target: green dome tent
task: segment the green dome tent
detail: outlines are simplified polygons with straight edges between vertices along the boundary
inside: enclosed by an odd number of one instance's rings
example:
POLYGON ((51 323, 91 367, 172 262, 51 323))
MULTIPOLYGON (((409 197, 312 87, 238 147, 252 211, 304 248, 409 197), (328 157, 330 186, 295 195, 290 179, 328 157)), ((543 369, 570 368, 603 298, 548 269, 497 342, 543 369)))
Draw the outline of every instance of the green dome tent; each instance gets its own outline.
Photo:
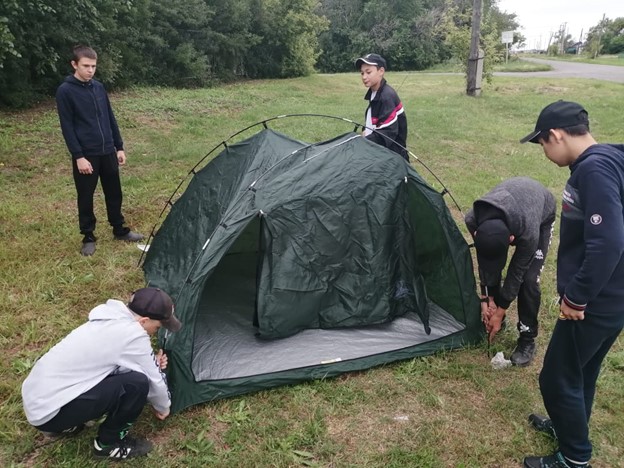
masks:
POLYGON ((168 291, 176 303, 176 313, 185 326, 178 333, 159 336, 169 358, 169 376, 174 412, 198 403, 315 378, 321 378, 474 343, 482 339, 479 305, 469 249, 443 199, 406 161, 396 154, 351 132, 319 144, 302 143, 267 128, 245 140, 228 146, 195 175, 154 236, 143 266, 148 284, 168 291))

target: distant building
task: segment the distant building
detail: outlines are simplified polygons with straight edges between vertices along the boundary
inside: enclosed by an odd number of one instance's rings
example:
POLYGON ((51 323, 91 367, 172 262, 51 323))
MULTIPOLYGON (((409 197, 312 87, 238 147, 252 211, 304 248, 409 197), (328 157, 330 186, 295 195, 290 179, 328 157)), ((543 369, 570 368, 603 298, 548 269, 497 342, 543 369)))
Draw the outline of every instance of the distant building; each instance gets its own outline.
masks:
POLYGON ((584 44, 583 43, 579 41, 569 46, 565 49, 565 53, 568 54, 580 54, 584 46, 584 44))

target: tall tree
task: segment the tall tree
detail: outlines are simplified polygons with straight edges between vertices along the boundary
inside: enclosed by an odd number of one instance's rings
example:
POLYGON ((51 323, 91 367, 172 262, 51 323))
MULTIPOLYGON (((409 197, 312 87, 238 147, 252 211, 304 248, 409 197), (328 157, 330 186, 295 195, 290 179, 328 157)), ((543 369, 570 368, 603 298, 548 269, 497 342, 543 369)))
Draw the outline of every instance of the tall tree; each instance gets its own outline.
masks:
POLYGON ((444 6, 444 0, 324 0, 320 11, 330 20, 330 29, 320 37, 321 46, 323 50, 318 66, 320 70, 329 72, 353 70, 353 62, 355 58, 369 52, 379 53, 387 59, 389 67, 394 70, 411 70, 424 69, 448 57, 448 49, 437 32, 437 25, 440 20, 444 6))
POLYGON ((613 20, 604 17, 601 21, 590 29, 587 35, 586 44, 586 50, 591 56, 596 57, 599 53, 612 54, 618 54, 624 52, 624 17, 619 17, 613 20))
POLYGON ((317 0, 255 0, 252 5, 253 20, 252 29, 262 40, 248 50, 245 61, 247 74, 252 77, 291 77, 305 75, 314 71, 314 66, 320 53, 318 40, 319 34, 327 28, 327 20, 316 13, 319 4, 317 0))
POLYGON ((102 30, 102 26, 96 3, 90 0, 6 0, 0 3, 0 28, 2 40, 0 44, 0 103, 12 105, 25 105, 34 98, 48 94, 58 82, 62 73, 63 63, 68 60, 69 45, 80 40, 90 40, 102 30))

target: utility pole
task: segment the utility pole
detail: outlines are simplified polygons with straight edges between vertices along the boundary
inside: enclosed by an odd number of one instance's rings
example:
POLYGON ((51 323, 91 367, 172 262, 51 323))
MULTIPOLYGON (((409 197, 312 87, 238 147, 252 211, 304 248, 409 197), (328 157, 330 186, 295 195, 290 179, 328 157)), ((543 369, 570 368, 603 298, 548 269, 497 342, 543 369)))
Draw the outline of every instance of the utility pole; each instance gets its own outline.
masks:
POLYGON ((562 56, 565 52, 565 39, 566 33, 567 23, 563 23, 560 28, 560 42, 559 51, 562 56))
POLYGON ((576 49, 576 54, 578 55, 580 54, 583 47, 582 39, 583 37, 583 29, 581 29, 581 32, 579 38, 578 45, 576 49))
POLYGON ((549 41, 548 39, 548 44, 546 49, 546 53, 550 55, 550 47, 552 40, 554 36, 554 32, 551 31, 550 34, 549 41))
POLYGON ((467 95, 476 97, 480 95, 481 91, 481 85, 482 63, 483 57, 479 48, 482 7, 482 0, 473 0, 473 5, 472 24, 470 50, 467 68, 467 95))
POLYGON ((601 45, 601 41, 604 28, 604 24, 606 16, 605 12, 604 14, 603 12, 603 17, 601 23, 600 21, 600 26, 598 36, 598 43, 596 48, 595 49, 593 58, 595 59, 598 55, 600 51, 601 45))

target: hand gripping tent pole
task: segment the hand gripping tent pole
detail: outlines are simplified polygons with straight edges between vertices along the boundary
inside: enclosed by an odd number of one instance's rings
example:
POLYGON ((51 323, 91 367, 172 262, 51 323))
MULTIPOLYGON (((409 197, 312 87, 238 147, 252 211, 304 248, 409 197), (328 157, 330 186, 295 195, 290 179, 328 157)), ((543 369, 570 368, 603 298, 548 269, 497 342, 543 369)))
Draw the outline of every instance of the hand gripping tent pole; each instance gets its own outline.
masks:
MULTIPOLYGON (((177 186, 165 204, 159 215, 155 224, 150 232, 146 244, 149 245, 165 213, 173 204, 174 199, 182 187, 189 179, 195 175, 198 167, 208 158, 214 153, 222 147, 226 150, 229 142, 241 134, 255 127, 261 126, 268 130, 268 123, 282 119, 303 117, 310 118, 322 118, 338 120, 354 125, 354 133, 359 129, 368 129, 383 137, 384 139, 397 145, 406 151, 410 158, 418 162, 442 187, 441 195, 448 194, 454 205, 460 213, 463 213, 458 203, 451 193, 434 171, 417 156, 407 148, 375 129, 346 118, 322 114, 308 113, 300 113, 298 114, 287 114, 275 116, 252 124, 234 133, 224 140, 216 145, 195 164, 177 186)), ((138 261, 138 267, 142 264, 146 251, 143 250, 138 261)), ((267 173, 271 171, 272 166, 254 182, 254 183, 267 173)), ((210 240, 212 234, 207 240, 202 251, 204 250, 210 240)), ((227 218, 228 212, 223 215, 223 219, 227 218)), ((281 161, 279 161, 274 165, 278 165, 281 161)), ((217 227, 224 222, 222 220, 217 227)), ((290 153, 286 158, 292 156, 290 153)), ((300 151, 306 148, 301 148, 300 151)))

